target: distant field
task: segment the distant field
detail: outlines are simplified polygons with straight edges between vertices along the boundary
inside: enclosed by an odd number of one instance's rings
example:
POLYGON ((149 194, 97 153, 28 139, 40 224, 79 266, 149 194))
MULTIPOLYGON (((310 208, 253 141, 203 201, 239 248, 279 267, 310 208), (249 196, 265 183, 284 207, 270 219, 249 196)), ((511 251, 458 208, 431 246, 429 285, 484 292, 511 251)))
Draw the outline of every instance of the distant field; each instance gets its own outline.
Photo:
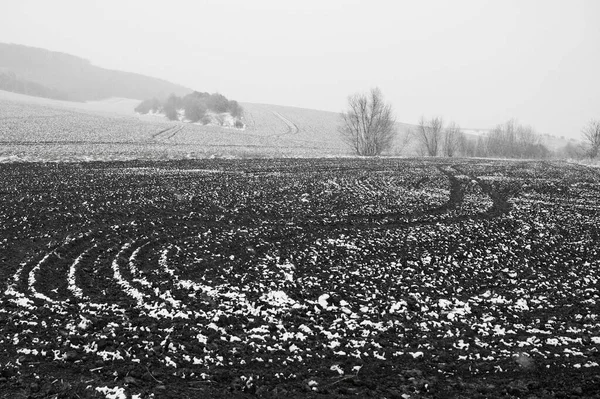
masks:
POLYGON ((240 130, 167 121, 159 117, 134 114, 133 109, 138 101, 126 99, 111 99, 97 102, 73 103, 32 97, 0 91, 0 160, 102 160, 204 158, 213 156, 238 157, 257 157, 337 156, 346 154, 346 149, 335 133, 337 114, 327 112, 254 104, 245 104, 247 129, 240 130))
MULTIPOLYGON (((223 157, 245 158, 250 157, 327 157, 352 155, 349 149, 341 140, 337 130, 339 123, 339 113, 285 106, 249 103, 241 103, 245 111, 243 120, 246 126, 243 130, 168 121, 158 116, 136 114, 133 110, 140 101, 131 99, 115 98, 84 103, 77 103, 33 97, 0 91, 0 161, 14 160, 89 160, 168 159, 223 157)), ((398 122, 398 136, 389 155, 412 156, 422 155, 417 140, 410 132, 416 126, 398 122)), ((565 146, 569 140, 550 136, 543 136, 544 144, 551 150, 557 150, 565 146)), ((476 138, 469 130, 466 135, 476 138)))
MULTIPOLYGON (((0 160, 114 160, 137 159, 165 159, 225 157, 323 157, 351 155, 337 133, 339 114, 330 112, 291 107, 261 104, 241 103, 245 110, 244 121, 247 126, 244 130, 170 122, 160 117, 136 114, 133 110, 137 104, 137 100, 117 98, 85 103, 76 103, 33 97, 0 91, 0 160)), ((410 125, 399 124, 399 137, 393 155, 416 155, 415 145, 404 146, 406 132, 410 125)))

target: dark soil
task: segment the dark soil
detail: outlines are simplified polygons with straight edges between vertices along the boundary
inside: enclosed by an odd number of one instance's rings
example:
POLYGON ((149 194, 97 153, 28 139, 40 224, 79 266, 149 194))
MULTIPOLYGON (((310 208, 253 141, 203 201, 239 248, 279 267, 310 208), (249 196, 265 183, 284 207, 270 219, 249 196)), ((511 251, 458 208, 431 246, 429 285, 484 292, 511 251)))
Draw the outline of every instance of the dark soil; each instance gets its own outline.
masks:
POLYGON ((598 285, 600 274, 600 174, 593 169, 559 163, 460 160, 314 159, 310 160, 271 160, 0 164, 0 277, 4 285, 0 297, 0 398, 229 398, 233 397, 522 398, 600 398, 600 311, 598 285))

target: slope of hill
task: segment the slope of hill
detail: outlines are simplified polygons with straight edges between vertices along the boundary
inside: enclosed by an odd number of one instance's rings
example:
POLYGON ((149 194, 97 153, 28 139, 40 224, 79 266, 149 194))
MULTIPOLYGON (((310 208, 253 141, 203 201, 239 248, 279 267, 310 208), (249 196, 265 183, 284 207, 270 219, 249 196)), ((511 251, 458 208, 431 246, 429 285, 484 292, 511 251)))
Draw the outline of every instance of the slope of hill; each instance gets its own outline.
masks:
POLYGON ((0 69, 0 90, 4 90, 34 96, 58 99, 68 99, 68 95, 58 90, 48 88, 38 83, 29 81, 18 77, 13 71, 1 68, 0 69))
POLYGON ((248 129, 240 130, 214 126, 206 126, 165 120, 163 116, 140 115, 133 112, 135 100, 118 98, 82 103, 53 100, 0 91, 0 160, 16 161, 20 160, 41 161, 137 159, 165 159, 219 157, 323 157, 349 155, 348 151, 335 132, 334 119, 335 113, 297 109, 286 107, 246 104, 246 120, 253 121, 248 129), (289 127, 275 112, 299 128, 295 134, 286 134, 289 127), (304 120, 299 116, 305 112, 304 120))
POLYGON ((113 97, 131 98, 140 100, 153 97, 165 97, 172 93, 183 95, 192 91, 191 89, 159 79, 133 73, 105 69, 92 65, 89 61, 72 55, 21 45, 0 43, 0 68, 6 72, 12 72, 18 81, 37 83, 51 91, 56 91, 62 95, 58 98, 76 101, 98 100, 113 97))

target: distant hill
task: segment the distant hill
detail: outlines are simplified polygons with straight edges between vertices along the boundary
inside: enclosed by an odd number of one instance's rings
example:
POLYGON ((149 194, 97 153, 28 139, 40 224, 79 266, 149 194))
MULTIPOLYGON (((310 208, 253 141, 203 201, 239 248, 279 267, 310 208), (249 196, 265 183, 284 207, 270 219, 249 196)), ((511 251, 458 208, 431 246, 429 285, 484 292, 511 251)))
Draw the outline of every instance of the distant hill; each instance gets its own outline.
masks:
POLYGON ((52 89, 38 83, 19 78, 13 71, 0 68, 0 90, 4 90, 39 97, 67 100, 69 96, 65 93, 58 90, 52 89))
POLYGON ((0 43, 0 83, 5 83, 0 89, 31 95, 73 101, 90 101, 116 97, 142 100, 153 97, 164 98, 171 94, 184 95, 193 90, 164 80, 133 73, 105 69, 93 65, 87 60, 68 54, 15 44, 0 43))

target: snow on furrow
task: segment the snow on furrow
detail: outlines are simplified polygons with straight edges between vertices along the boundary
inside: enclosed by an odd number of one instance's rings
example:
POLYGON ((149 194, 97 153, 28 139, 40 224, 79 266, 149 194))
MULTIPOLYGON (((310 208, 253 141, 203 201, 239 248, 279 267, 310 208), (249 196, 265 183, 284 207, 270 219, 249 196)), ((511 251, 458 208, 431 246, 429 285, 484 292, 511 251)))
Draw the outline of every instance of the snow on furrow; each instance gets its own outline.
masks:
MULTIPOLYGON (((231 226, 227 217, 233 215, 221 199, 209 198, 215 208, 229 211, 204 231, 188 222, 164 223, 171 215, 152 220, 152 226, 134 222, 114 226, 97 245, 93 243, 39 248, 35 257, 21 264, 11 278, 5 292, 6 300, 20 305, 12 319, 19 330, 9 325, 0 336, 8 351, 31 362, 59 361, 71 365, 70 352, 77 352, 76 366, 104 368, 106 382, 94 381, 98 395, 117 395, 121 378, 111 373, 115 367, 145 367, 149 374, 164 366, 162 378, 173 372, 178 378, 199 377, 199 372, 215 370, 213 366, 242 370, 246 362, 270 362, 268 369, 311 363, 340 375, 371 359, 433 363, 441 353, 458 366, 481 367, 477 372, 494 372, 495 368, 533 359, 540 366, 584 368, 597 367, 598 325, 598 249, 593 212, 575 213, 577 203, 551 207, 530 201, 552 198, 532 191, 530 200, 514 201, 510 215, 468 218, 470 214, 487 211, 490 199, 477 183, 457 174, 452 177, 460 182, 461 200, 451 212, 467 217, 407 226, 347 229, 313 226, 313 210, 291 198, 287 203, 274 195, 269 213, 277 217, 277 223, 231 226), (82 300, 69 304, 32 301, 36 288, 53 298, 50 284, 57 276, 68 277, 67 292, 82 300), (46 311, 63 312, 64 317, 49 317, 46 311), (580 228, 575 232, 559 229, 562 225, 580 228), (298 211, 296 223, 288 217, 291 211, 298 211), (85 293, 100 303, 91 304, 85 293)), ((370 213, 398 209, 409 213, 448 201, 448 182, 440 178, 420 181, 421 174, 408 170, 397 180, 339 173, 343 189, 328 183, 329 194, 299 186, 320 214, 330 213, 329 199, 348 194, 342 212, 370 213)), ((236 215, 245 197, 235 198, 240 193, 250 193, 249 201, 263 201, 257 193, 266 185, 249 185, 246 175, 240 182, 247 191, 230 189, 236 215)), ((276 189, 292 193, 298 182, 278 173, 276 189)), ((127 194, 127 206, 145 197, 127 194)), ((414 215, 417 222, 439 216, 414 215)), ((492 188, 503 194, 507 189, 499 183, 492 188)), ((131 384, 122 393, 134 398, 131 384)), ((469 175, 486 175, 475 169, 469 175)), ((192 219, 197 208, 188 209, 192 219)), ((215 193, 207 188, 197 193, 215 193)), ((254 222, 256 214, 245 215, 254 222)))
POLYGON ((126 243, 121 248, 113 260, 111 265, 113 272, 113 278, 128 296, 136 300, 138 307, 146 311, 148 316, 153 318, 160 319, 166 318, 173 319, 189 319, 189 312, 183 311, 181 302, 173 299, 169 291, 162 293, 158 287, 154 287, 154 294, 165 302, 152 301, 150 296, 142 292, 133 286, 122 276, 118 260, 124 252, 128 250, 132 245, 132 243, 126 243), (172 309, 167 308, 166 303, 170 304, 172 309))
POLYGON ((143 305, 144 301, 147 297, 146 295, 131 285, 128 281, 124 279, 121 273, 120 268, 118 261, 119 257, 127 250, 131 247, 132 243, 127 243, 122 246, 120 250, 114 258, 112 263, 113 277, 117 284, 121 286, 126 294, 133 298, 137 301, 139 306, 143 305))
POLYGON ((23 272, 24 268, 29 262, 22 262, 13 276, 12 281, 8 285, 6 289, 4 295, 14 297, 13 299, 10 299, 10 301, 21 307, 28 308, 32 308, 32 301, 24 294, 16 289, 17 285, 21 279, 21 275, 23 272))
POLYGON ((143 286, 148 288, 152 288, 153 284, 144 277, 142 272, 138 268, 136 264, 136 260, 138 256, 140 251, 151 242, 146 242, 134 250, 129 258, 128 263, 129 268, 130 272, 133 277, 132 281, 136 282, 143 286))
MULTIPOLYGON (((30 271, 28 275, 28 291, 30 291, 33 297, 43 300, 60 308, 64 308, 61 301, 55 300, 40 292, 36 288, 37 278, 37 274, 46 263, 51 256, 54 256, 60 259, 63 259, 57 252, 58 249, 66 247, 74 242, 90 235, 92 231, 86 231, 88 232, 80 233, 76 236, 67 236, 59 247, 46 254, 30 271)), ((69 269, 68 287, 69 289, 71 278, 71 269, 76 267, 77 263, 82 259, 78 258, 74 262, 69 269)), ((73 282, 74 280, 74 273, 73 275, 73 282)))
MULTIPOLYGON (((242 291, 241 287, 226 285, 217 288, 190 280, 179 278, 175 270, 169 266, 169 253, 175 247, 179 252, 181 249, 173 245, 169 245, 160 252, 159 264, 164 271, 172 277, 174 286, 178 288, 195 291, 217 300, 223 306, 232 309, 232 312, 264 317, 267 323, 281 324, 281 320, 280 316, 286 314, 290 308, 304 307, 290 298, 284 291, 275 289, 265 291, 259 300, 273 307, 272 311, 268 313, 262 312, 260 305, 249 301, 246 295, 242 291)), ((293 272, 288 265, 281 266, 284 281, 290 281, 293 277, 293 272)), ((218 319, 221 311, 216 309, 206 313, 205 317, 210 320, 218 319)), ((221 334, 227 335, 226 331, 221 331, 221 334)))
POLYGON ((209 296, 214 297, 218 295, 218 291, 212 287, 206 285, 200 284, 191 280, 180 279, 176 274, 176 271, 169 266, 168 257, 170 250, 173 246, 171 245, 161 251, 159 260, 159 264, 164 271, 166 273, 173 277, 174 281, 173 282, 177 288, 190 289, 201 292, 209 296))
POLYGON ((97 247, 97 244, 94 244, 93 246, 87 249, 78 256, 71 265, 69 269, 68 278, 68 289, 76 298, 81 299, 89 299, 83 295, 82 289, 77 286, 76 277, 77 268, 81 262, 83 258, 89 254, 93 249, 97 247))
POLYGON ((37 291, 35 287, 36 281, 36 275, 42 266, 52 255, 56 255, 55 252, 50 252, 45 255, 32 269, 29 274, 28 279, 28 290, 32 293, 33 297, 40 299, 53 304, 58 303, 55 300, 37 291))
POLYGON ((136 261, 140 251, 145 247, 152 243, 152 241, 149 241, 140 246, 135 249, 129 258, 128 263, 129 269, 133 277, 132 281, 138 283, 144 287, 151 289, 157 297, 159 297, 163 300, 168 303, 174 308, 185 308, 181 303, 181 301, 174 299, 170 291, 164 291, 157 287, 145 277, 143 272, 137 268, 136 261))

